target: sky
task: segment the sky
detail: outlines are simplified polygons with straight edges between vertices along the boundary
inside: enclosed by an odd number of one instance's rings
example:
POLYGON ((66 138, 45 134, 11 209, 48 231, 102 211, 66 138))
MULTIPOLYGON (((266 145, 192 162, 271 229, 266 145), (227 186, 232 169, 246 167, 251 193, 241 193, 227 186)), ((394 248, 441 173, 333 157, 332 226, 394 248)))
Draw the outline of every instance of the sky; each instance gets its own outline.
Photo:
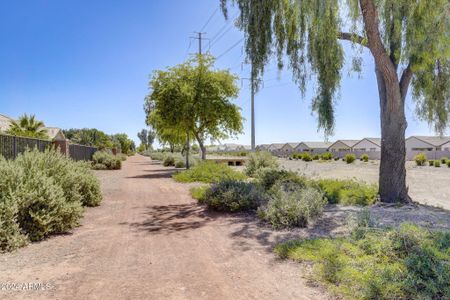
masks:
MULTIPOLYGON (((63 128, 96 128, 111 134, 125 132, 138 143, 137 132, 145 128, 144 97, 149 93, 148 86, 149 77, 153 71, 181 63, 198 50, 198 41, 191 38, 197 30, 206 32, 202 49, 217 57, 216 67, 229 69, 242 78, 249 78, 249 67, 243 63, 245 56, 243 52, 242 33, 229 21, 225 20, 219 8, 219 0, 135 0, 131 1, 107 0, 8 0, 0 1, 0 113, 16 118, 24 113, 33 114, 47 125, 63 128)), ((297 87, 292 82, 289 70, 278 71, 273 62, 264 76, 264 87, 256 96, 256 144, 279 142, 318 141, 324 139, 323 133, 317 130, 317 117, 311 114, 310 103, 316 87, 314 80, 308 83, 305 97, 301 96, 297 87)), ((349 74, 351 55, 346 56, 348 62, 344 68, 336 110, 335 133, 329 139, 355 139, 380 136, 379 103, 372 56, 367 52, 363 52, 363 72, 359 74, 349 74)), ((250 94, 247 81, 241 79, 237 84, 241 87, 240 96, 233 101, 241 107, 245 121, 243 134, 223 142, 250 144, 250 94)), ((406 110, 408 124, 407 135, 434 135, 427 123, 418 120, 414 113, 415 105, 408 95, 406 110)), ((351 54, 349 42, 342 42, 347 54, 351 54)), ((230 16, 235 16, 237 11, 231 7, 230 16)))

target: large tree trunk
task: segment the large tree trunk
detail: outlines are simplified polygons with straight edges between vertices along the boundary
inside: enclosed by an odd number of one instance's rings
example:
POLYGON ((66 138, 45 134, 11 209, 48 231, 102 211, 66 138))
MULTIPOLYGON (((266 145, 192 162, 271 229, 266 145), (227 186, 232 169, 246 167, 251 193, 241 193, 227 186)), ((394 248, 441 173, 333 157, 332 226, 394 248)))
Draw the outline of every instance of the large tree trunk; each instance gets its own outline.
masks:
POLYGON ((196 133, 194 134, 196 139, 199 144, 200 152, 201 150, 201 158, 202 160, 206 160, 206 148, 203 140, 199 134, 196 133))
POLYGON ((406 184, 406 176, 405 159, 406 155, 405 140, 405 132, 407 125, 404 109, 404 100, 401 95, 399 83, 395 81, 386 81, 377 67, 376 72, 379 92, 380 104, 381 138, 381 157, 379 173, 379 192, 381 201, 386 203, 401 202, 405 203, 410 201, 406 184))

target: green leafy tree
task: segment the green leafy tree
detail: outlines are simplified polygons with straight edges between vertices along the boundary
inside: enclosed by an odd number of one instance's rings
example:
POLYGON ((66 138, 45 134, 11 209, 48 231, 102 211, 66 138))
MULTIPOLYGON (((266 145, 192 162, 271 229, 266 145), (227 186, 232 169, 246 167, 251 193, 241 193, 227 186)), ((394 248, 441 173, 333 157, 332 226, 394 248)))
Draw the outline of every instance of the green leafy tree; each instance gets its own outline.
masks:
POLYGON ((120 146, 121 153, 128 154, 132 153, 136 149, 134 141, 130 140, 127 134, 123 133, 119 133, 112 136, 113 142, 118 143, 120 146))
POLYGON ((19 136, 36 138, 43 139, 49 139, 49 138, 45 129, 45 126, 43 122, 36 119, 34 115, 29 115, 25 114, 20 116, 18 120, 12 122, 10 127, 7 131, 8 134, 19 136))
POLYGON ((405 101, 410 85, 418 116, 432 124, 438 133, 443 133, 449 123, 450 101, 450 5, 448 0, 325 0, 321 1, 311 0, 296 1, 292 0, 266 1, 244 0, 221 0, 222 11, 227 18, 227 1, 236 4, 240 12, 238 27, 245 32, 245 47, 248 61, 252 64, 252 75, 257 78, 263 75, 265 67, 273 55, 277 56, 279 69, 283 67, 283 59, 286 54, 295 81, 304 95, 307 81, 311 78, 317 79, 316 95, 312 98, 312 109, 317 114, 319 129, 324 129, 326 135, 332 134, 335 123, 334 111, 336 98, 339 88, 345 56, 341 41, 351 43, 356 53, 351 61, 356 72, 361 69, 362 62, 361 53, 363 48, 368 49, 374 59, 381 113, 381 132, 382 138, 379 183, 379 193, 383 202, 410 202, 406 185, 405 152, 405 132, 407 125, 405 114, 405 101))
POLYGON ((71 128, 73 129, 63 130, 65 137, 70 140, 74 143, 88 146, 92 146, 100 148, 111 148, 115 146, 113 142, 112 137, 104 132, 94 128, 90 129, 89 128, 77 129, 71 128))
POLYGON ((184 63, 168 69, 156 71, 150 82, 149 108, 148 122, 157 131, 157 135, 161 136, 161 131, 175 135, 181 143, 186 140, 187 135, 194 137, 198 143, 202 153, 202 159, 206 159, 206 148, 204 143, 207 138, 220 139, 242 132, 242 118, 239 107, 232 103, 231 99, 236 98, 238 94, 238 88, 235 82, 237 78, 227 70, 213 70, 214 60, 210 55, 198 55, 184 63))
POLYGON ((148 147, 148 133, 147 129, 142 129, 137 135, 141 142, 141 146, 142 144, 146 150, 148 147))

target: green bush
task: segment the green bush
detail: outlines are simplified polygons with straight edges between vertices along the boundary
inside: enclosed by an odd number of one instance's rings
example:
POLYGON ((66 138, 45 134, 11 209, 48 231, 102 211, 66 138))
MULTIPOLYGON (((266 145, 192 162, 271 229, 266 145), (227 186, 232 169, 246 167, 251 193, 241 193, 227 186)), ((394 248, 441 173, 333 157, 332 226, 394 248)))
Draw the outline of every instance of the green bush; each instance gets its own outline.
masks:
POLYGON ((149 154, 149 155, 152 160, 163 161, 165 159, 166 155, 166 153, 160 152, 152 152, 150 153, 149 154))
POLYGON ((93 168, 100 169, 116 170, 121 169, 122 159, 122 157, 117 155, 113 155, 112 153, 105 151, 98 151, 94 153, 93 158, 93 168), (103 165, 106 167, 102 167, 98 165, 103 165))
POLYGON ((210 186, 208 185, 204 185, 202 186, 194 187, 190 189, 191 197, 197 200, 201 203, 203 203, 205 199, 206 191, 210 189, 210 186))
POLYGON ((352 163, 356 160, 356 156, 353 154, 346 154, 344 158, 344 160, 347 164, 351 164, 352 163))
POLYGON ((341 158, 338 157, 335 157, 334 160, 337 161, 341 158))
POLYGON ((318 186, 324 191, 327 199, 330 204, 355 205, 369 205, 374 204, 377 198, 378 190, 377 185, 369 185, 364 183, 351 180, 323 179, 317 180, 318 186))
POLYGON ((258 170, 265 168, 277 168, 278 164, 277 159, 273 157, 271 153, 265 151, 261 151, 259 152, 251 153, 248 155, 248 159, 246 163, 246 166, 245 171, 246 175, 252 177, 256 174, 258 170))
POLYGON ((333 154, 329 152, 325 152, 321 155, 321 159, 324 160, 329 160, 333 159, 333 154))
POLYGON ((447 165, 448 158, 446 157, 441 157, 440 159, 441 163, 445 165, 446 163, 447 165))
POLYGON ((50 150, 43 152, 33 150, 24 152, 13 161, 0 160, 0 212, 0 251, 9 251, 21 246, 28 240, 35 241, 41 240, 50 234, 65 232, 78 225, 84 211, 83 206, 96 206, 101 200, 100 186, 99 182, 90 169, 90 164, 83 162, 75 162, 56 151, 50 150))
POLYGON ((302 155, 301 159, 306 162, 309 162, 313 160, 313 159, 310 153, 306 152, 305 151, 302 155))
POLYGON ((176 168, 184 168, 186 167, 185 162, 184 162, 180 160, 176 162, 175 165, 176 168))
POLYGON ((271 197, 267 204, 259 209, 258 212, 259 217, 268 222, 275 228, 306 227, 308 222, 320 215, 327 202, 322 193, 312 187, 308 187, 304 188, 297 186, 297 188, 291 189, 280 188, 275 192, 271 193, 271 197))
POLYGON ((164 160, 163 162, 163 166, 167 167, 170 166, 175 166, 175 160, 174 156, 170 155, 167 155, 164 160))
POLYGON ((447 161, 447 165, 450 169, 450 160, 447 161))
POLYGON ((426 154, 422 153, 420 153, 414 156, 414 161, 415 161, 417 166, 424 166, 427 160, 427 158, 426 154))
POLYGON ((189 169, 178 173, 173 175, 174 179, 179 182, 195 182, 216 183, 223 180, 241 180, 246 178, 245 174, 235 170, 228 166, 224 164, 217 163, 212 161, 204 161, 189 169))
POLYGON ((365 234, 336 239, 324 238, 308 239, 291 241, 278 245, 275 250, 281 257, 303 262, 313 262, 313 271, 316 275, 325 285, 345 299, 449 299, 450 295, 450 232, 430 231, 411 224, 403 224, 397 229, 376 230, 369 228, 365 229, 365 234))
POLYGON ((314 154, 316 155, 313 155, 312 159, 313 157, 313 160, 319 160, 320 159, 320 155, 318 154, 314 154))
POLYGON ((227 211, 231 212, 256 210, 260 204, 265 202, 267 199, 265 193, 259 186, 249 182, 230 180, 224 180, 211 186, 211 188, 207 189, 204 195, 203 202, 210 208, 219 211, 227 211))
POLYGON ((429 166, 434 166, 435 161, 433 160, 429 160, 429 166))
POLYGON ((439 160, 435 160, 434 163, 434 167, 440 167, 441 165, 439 160))
POLYGON ((360 160, 364 162, 368 162, 369 161, 369 157, 368 154, 362 154, 360 160))
POLYGON ((268 168, 262 169, 258 172, 256 177, 256 181, 265 191, 269 191, 276 185, 280 185, 293 184, 297 185, 301 187, 306 187, 307 183, 305 178, 300 176, 296 173, 292 171, 281 170, 277 169, 268 168))

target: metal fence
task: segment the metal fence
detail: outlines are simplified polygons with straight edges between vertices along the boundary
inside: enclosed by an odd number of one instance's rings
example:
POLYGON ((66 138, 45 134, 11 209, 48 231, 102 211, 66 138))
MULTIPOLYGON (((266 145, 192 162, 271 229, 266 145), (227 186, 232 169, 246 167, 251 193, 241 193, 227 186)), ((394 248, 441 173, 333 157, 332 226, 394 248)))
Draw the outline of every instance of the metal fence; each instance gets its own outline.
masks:
MULTIPOLYGON (((21 153, 22 153, 28 149, 32 149, 36 148, 42 152, 49 148, 53 146, 53 144, 51 141, 32 138, 22 137, 0 134, 0 154, 7 159, 14 159, 21 153)), ((69 150, 67 154, 74 160, 92 160, 92 156, 99 148, 75 144, 69 144, 69 150)))
POLYGON ((86 146, 82 145, 74 144, 70 144, 69 147, 69 154, 71 158, 78 161, 81 160, 92 160, 92 158, 94 154, 98 149, 95 147, 86 146))
POLYGON ((52 142, 47 140, 42 140, 33 138, 21 137, 0 134, 0 154, 7 159, 15 159, 19 153, 23 153, 27 149, 31 149, 36 148, 40 151, 44 151, 52 146, 52 142))

